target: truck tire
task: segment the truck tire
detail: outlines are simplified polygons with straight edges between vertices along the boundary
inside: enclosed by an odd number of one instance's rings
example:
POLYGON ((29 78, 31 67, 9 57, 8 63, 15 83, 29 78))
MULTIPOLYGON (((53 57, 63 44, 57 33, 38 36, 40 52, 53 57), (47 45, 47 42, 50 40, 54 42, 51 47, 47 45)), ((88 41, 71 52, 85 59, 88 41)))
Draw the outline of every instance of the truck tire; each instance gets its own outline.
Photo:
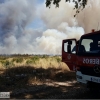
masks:
POLYGON ((88 82, 87 87, 88 88, 90 92, 95 94, 100 92, 100 85, 97 83, 92 82, 88 82))

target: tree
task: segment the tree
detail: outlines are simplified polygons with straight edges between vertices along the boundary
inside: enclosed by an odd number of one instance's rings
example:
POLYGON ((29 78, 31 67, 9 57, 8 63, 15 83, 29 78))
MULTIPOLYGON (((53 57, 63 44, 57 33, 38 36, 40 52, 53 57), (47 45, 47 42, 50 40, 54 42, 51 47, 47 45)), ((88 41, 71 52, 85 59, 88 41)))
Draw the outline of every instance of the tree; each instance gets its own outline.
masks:
MULTIPOLYGON (((81 9, 84 9, 86 5, 88 0, 74 0, 72 1, 76 4, 75 5, 74 9, 76 9, 76 15, 75 13, 74 18, 77 14, 78 13, 79 13, 81 9)), ((59 7, 59 4, 61 0, 46 0, 46 7, 49 7, 50 9, 51 6, 52 1, 53 3, 56 7, 59 7)), ((65 0, 66 2, 70 2, 72 0, 65 0)))

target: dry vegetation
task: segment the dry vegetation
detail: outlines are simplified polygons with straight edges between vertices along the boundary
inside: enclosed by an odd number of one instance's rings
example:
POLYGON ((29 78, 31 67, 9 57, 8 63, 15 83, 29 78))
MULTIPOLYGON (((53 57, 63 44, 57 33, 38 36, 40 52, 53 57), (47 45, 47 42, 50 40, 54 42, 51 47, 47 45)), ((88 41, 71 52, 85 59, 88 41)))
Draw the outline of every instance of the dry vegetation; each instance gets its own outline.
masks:
POLYGON ((31 66, 35 68, 41 68, 45 69, 52 68, 60 69, 69 70, 66 64, 62 63, 61 60, 61 56, 49 56, 45 55, 39 56, 40 55, 37 55, 33 56, 12 56, 14 57, 10 56, 6 57, 1 56, 0 59, 0 69, 7 69, 15 67, 26 66, 31 66))
POLYGON ((66 75, 66 72, 70 71, 69 70, 67 66, 67 65, 62 62, 61 61, 61 56, 49 56, 45 55, 39 56, 40 55, 30 56, 25 56, 21 55, 23 56, 5 56, 7 57, 1 56, 0 59, 0 81, 3 81, 1 82, 0 82, 0 86, 5 87, 5 85, 9 85, 9 86, 14 84, 15 86, 15 83, 17 88, 19 84, 20 85, 23 84, 22 86, 26 85, 27 84, 40 83, 48 79, 57 80, 67 80, 65 79, 64 79, 66 75), (63 75, 64 77, 64 78, 62 77, 63 75))
MULTIPOLYGON (((25 97, 27 94, 22 94, 25 93, 26 92, 16 91, 22 89, 26 91, 29 88, 41 87, 42 84, 44 86, 43 84, 49 82, 47 83, 58 82, 62 82, 71 81, 75 80, 75 73, 69 71, 67 65, 62 62, 61 61, 61 56, 56 56, 40 55, 41 56, 37 55, 31 56, 33 55, 28 56, 24 56, 23 55, 19 56, 11 56, 3 57, 5 56, 0 56, 0 90, 1 92, 10 91, 12 96, 13 98, 13 96, 17 98, 17 96, 13 94, 21 94, 25 95, 24 96, 19 98, 27 98, 25 97)), ((31 97, 34 98, 43 98, 38 96, 37 96, 35 97, 31 97)), ((31 89, 28 90, 31 91, 31 89)), ((34 90, 33 88, 32 91, 34 90)))

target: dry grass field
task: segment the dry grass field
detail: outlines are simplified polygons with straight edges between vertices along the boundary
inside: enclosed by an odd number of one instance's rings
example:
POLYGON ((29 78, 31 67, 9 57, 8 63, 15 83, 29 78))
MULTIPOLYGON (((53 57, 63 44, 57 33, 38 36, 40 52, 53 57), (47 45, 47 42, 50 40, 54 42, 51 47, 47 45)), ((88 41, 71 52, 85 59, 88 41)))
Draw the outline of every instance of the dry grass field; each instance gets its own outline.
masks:
POLYGON ((67 65, 62 62, 61 61, 61 56, 49 56, 45 55, 39 56, 40 55, 30 56, 25 56, 21 55, 23 56, 0 56, 0 90, 1 92, 10 91, 18 89, 25 88, 31 85, 34 85, 43 84, 47 81, 63 81, 61 82, 71 79, 69 80, 73 80, 73 75, 75 79, 75 73, 69 74, 68 75, 69 70, 67 66, 67 65), (72 75, 72 79, 71 77, 72 75))
POLYGON ((46 69, 51 68, 60 69, 69 70, 66 64, 62 63, 61 60, 61 56, 51 56, 45 55, 41 56, 37 55, 33 56, 25 56, 21 55, 23 56, 9 56, 11 57, 7 56, 5 57, 1 56, 0 59, 0 69, 7 69, 15 67, 26 66, 31 66, 35 68, 41 68, 46 69))

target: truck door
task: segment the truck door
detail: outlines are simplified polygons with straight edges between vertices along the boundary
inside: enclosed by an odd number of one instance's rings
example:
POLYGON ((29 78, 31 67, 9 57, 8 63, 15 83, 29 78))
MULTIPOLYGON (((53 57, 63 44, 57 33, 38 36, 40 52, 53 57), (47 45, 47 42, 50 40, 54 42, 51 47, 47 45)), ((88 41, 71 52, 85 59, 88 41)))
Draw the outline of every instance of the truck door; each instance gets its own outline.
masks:
POLYGON ((75 71, 76 69, 75 64, 76 66, 76 48, 77 50, 76 45, 76 39, 65 39, 67 40, 63 40, 62 43, 62 62, 65 62, 68 66, 70 70, 75 71))

